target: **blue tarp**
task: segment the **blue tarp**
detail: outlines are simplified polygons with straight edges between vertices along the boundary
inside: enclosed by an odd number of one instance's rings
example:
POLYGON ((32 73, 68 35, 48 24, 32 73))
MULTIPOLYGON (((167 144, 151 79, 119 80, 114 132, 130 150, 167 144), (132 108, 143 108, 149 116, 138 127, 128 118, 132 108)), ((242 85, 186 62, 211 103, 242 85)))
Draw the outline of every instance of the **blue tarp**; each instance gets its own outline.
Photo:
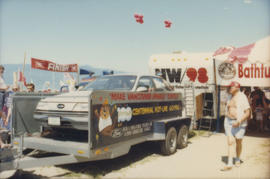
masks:
POLYGON ((80 69, 80 74, 82 75, 86 74, 84 75, 89 75, 91 71, 89 71, 84 69, 80 69))

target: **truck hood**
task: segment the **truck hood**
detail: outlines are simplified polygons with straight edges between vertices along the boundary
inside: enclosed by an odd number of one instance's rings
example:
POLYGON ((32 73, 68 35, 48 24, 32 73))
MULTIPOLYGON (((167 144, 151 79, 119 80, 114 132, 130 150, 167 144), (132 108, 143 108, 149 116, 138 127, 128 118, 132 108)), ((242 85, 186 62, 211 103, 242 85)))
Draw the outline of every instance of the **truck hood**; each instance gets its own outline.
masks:
POLYGON ((40 101, 37 106, 36 110, 39 111, 87 111, 88 109, 88 103, 89 97, 92 92, 93 91, 78 91, 74 92, 64 93, 62 94, 50 97, 47 97, 41 100, 40 101), (81 109, 84 108, 84 110, 81 109))

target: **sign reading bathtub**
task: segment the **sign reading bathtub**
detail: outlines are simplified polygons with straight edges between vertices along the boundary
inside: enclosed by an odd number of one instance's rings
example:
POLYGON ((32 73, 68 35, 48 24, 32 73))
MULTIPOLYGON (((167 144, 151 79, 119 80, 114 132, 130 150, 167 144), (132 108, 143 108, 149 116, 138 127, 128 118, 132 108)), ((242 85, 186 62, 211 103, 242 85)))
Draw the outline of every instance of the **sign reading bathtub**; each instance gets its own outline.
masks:
POLYGON ((246 63, 236 63, 238 62, 233 63, 225 61, 226 62, 219 62, 219 64, 217 64, 217 80, 219 84, 223 85, 227 85, 232 81, 238 81, 241 85, 242 86, 270 86, 270 64, 256 63, 244 62, 246 63))

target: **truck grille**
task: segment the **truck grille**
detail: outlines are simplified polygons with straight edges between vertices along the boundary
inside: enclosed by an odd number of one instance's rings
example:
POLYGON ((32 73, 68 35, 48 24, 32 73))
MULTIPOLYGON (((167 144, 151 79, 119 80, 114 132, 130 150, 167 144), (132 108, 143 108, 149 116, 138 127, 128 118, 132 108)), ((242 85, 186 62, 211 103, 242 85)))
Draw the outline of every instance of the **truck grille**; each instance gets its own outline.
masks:
POLYGON ((88 116, 88 112, 81 112, 71 111, 73 112, 69 111, 42 111, 39 110, 35 111, 35 114, 46 115, 55 116, 53 115, 60 116, 58 115, 65 116, 88 116))

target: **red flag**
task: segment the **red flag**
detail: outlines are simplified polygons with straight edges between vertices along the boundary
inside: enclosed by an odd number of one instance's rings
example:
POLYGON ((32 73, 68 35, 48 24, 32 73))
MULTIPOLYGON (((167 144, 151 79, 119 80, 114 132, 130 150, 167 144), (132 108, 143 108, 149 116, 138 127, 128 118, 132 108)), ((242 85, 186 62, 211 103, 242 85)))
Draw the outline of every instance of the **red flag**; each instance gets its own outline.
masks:
POLYGON ((217 50, 214 52, 213 56, 216 56, 225 54, 230 52, 234 50, 236 48, 234 47, 229 46, 227 47, 221 47, 217 50))
POLYGON ((21 71, 19 73, 19 80, 17 81, 24 82, 25 87, 26 85, 26 79, 21 71))
POLYGON ((77 72, 78 70, 78 65, 76 64, 57 64, 53 62, 46 60, 42 60, 34 58, 31 58, 31 67, 37 69, 50 71, 59 72, 77 72))
POLYGON ((255 43, 242 47, 234 49, 229 56, 228 56, 231 61, 233 62, 238 61, 239 63, 243 63, 247 61, 248 60, 248 56, 250 53, 252 49, 255 45, 255 43))

